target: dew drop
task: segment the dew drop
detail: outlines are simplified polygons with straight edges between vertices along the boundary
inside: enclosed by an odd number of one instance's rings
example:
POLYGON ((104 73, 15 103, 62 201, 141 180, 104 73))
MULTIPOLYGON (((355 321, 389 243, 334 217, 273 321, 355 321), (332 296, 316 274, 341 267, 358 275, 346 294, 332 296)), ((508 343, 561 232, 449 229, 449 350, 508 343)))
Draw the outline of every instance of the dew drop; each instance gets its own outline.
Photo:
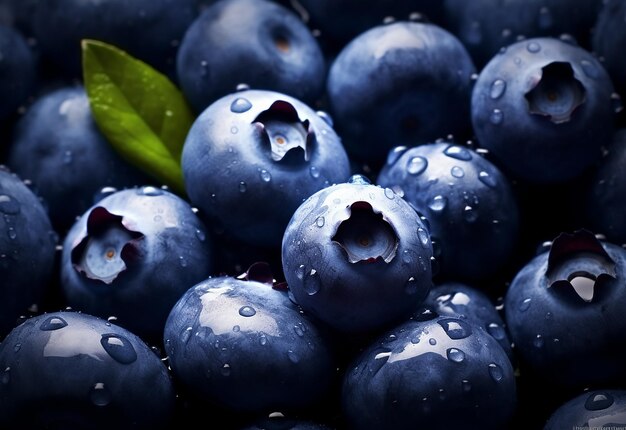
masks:
POLYGON ((186 329, 182 331, 181 336, 181 340, 183 343, 187 343, 189 340, 191 336, 193 328, 191 327, 187 327, 186 329))
POLYGON ((261 169, 260 172, 260 176, 262 181, 267 183, 271 181, 272 178, 271 173, 264 169, 261 169))
POLYGON ((306 292, 309 296, 315 295, 320 291, 321 287, 321 281, 319 275, 315 269, 312 269, 308 275, 304 279, 303 285, 306 292))
POLYGON ((428 166, 428 162, 426 158, 419 156, 415 156, 410 159, 407 163, 407 172, 412 175, 418 175, 424 172, 428 166))
POLYGON ((393 200, 395 197, 395 195, 394 191, 390 188, 385 188, 384 191, 384 195, 389 199, 393 200))
POLYGON ((466 205, 463 210, 463 216, 466 221, 470 223, 472 223, 476 221, 478 217, 478 211, 475 210, 472 206, 466 205))
POLYGON ((239 184, 239 192, 241 193, 245 193, 247 190, 247 184, 243 181, 242 180, 239 184))
POLYGON ((540 8, 538 19, 538 24, 540 28, 545 29, 552 27, 553 23, 553 18, 549 8, 544 6, 540 8))
POLYGON ((120 363, 125 364, 133 363, 137 358, 137 354, 133 346, 129 340, 122 336, 112 333, 104 334, 101 337, 100 343, 108 354, 114 359, 120 363))
POLYGON ((239 325, 234 325, 232 329, 233 332, 240 332, 241 329, 239 325))
POLYGON ((421 244, 424 248, 428 248, 428 247, 430 243, 430 236, 428 232, 423 228, 422 227, 418 227, 417 232, 417 234, 421 244))
POLYGON ((497 185, 496 179, 487 172, 485 171, 480 171, 478 177, 479 181, 483 183, 485 185, 491 188, 495 188, 497 185))
POLYGON ((316 223, 317 227, 323 227, 325 224, 325 218, 323 216, 319 216, 316 220, 316 223))
POLYGON ((227 362, 226 365, 225 363, 221 369, 221 374, 224 376, 229 376, 231 373, 231 368, 229 364, 227 362))
POLYGON ((18 201, 9 195, 4 194, 0 196, 0 212, 8 215, 12 215, 16 214, 20 212, 20 205, 18 201))
POLYGON ((239 97, 232 101, 230 108, 233 113, 243 113, 249 110, 252 106, 251 102, 247 99, 242 97, 239 97))
POLYGON ((437 343, 436 339, 432 338, 430 338, 429 341, 428 341, 431 346, 435 346, 437 343))
POLYGON ((493 380, 497 382, 501 381, 502 380, 504 375, 503 374, 502 370, 497 364, 493 363, 490 363, 488 367, 489 373, 493 380))
POLYGON ((410 277, 405 284, 405 293, 409 295, 414 295, 416 294, 418 290, 418 286, 417 282, 414 277, 410 277))
POLYGON ((333 127, 334 127, 334 122, 331 115, 328 112, 319 110, 315 112, 328 126, 333 127))
POLYGON ((466 322, 459 319, 449 318, 451 319, 443 319, 438 321, 438 323, 444 330, 450 339, 457 340, 463 339, 469 337, 472 333, 472 329, 466 322))
POLYGON ((289 350, 287 354, 290 361, 295 364, 299 362, 300 360, 299 356, 293 351, 291 350, 289 350))
POLYGON ((465 358, 465 353, 459 349, 455 348, 448 348, 446 354, 447 354, 447 358, 451 361, 458 363, 462 362, 465 358))
POLYGON ((488 332, 494 339, 499 340, 504 340, 506 336, 506 334, 504 329, 500 324, 494 323, 490 323, 487 327, 488 332))
POLYGON ((265 334, 261 333, 259 336, 259 343, 261 346, 265 346, 267 343, 267 336, 265 334))
POLYGON ((202 230, 198 229, 196 229, 195 233, 197 238, 202 242, 204 242, 206 239, 206 235, 202 230))
POLYGON ((158 196, 163 194, 163 190, 159 188, 152 186, 145 186, 137 189, 137 193, 138 195, 151 196, 158 196))
POLYGON ((464 177, 465 173, 463 169, 459 166, 453 166, 450 172, 452 176, 456 178, 460 178, 464 177))
POLYGON ((503 120, 503 114, 501 110, 496 108, 492 112, 489 119, 492 124, 497 125, 501 124, 503 120))
POLYGON ((539 43, 532 41, 527 44, 527 48, 528 52, 532 53, 536 53, 540 51, 541 49, 541 45, 540 47, 539 43))
POLYGON ((10 375, 11 368, 10 367, 6 367, 0 377, 0 382, 5 385, 9 383, 11 378, 10 375))
POLYGON ((597 411, 606 409, 613 405, 614 401, 613 396, 608 393, 591 393, 585 403, 585 408, 590 411, 597 411))
POLYGON ((234 126, 233 125, 230 129, 231 134, 237 134, 239 130, 238 127, 234 126))
POLYGON ((390 166, 396 163, 401 156, 408 148, 405 146, 396 146, 389 151, 386 162, 388 166, 390 166))
POLYGON ((93 404, 100 407, 107 406, 111 402, 112 398, 112 394, 108 389, 103 383, 99 382, 94 385, 91 390, 90 395, 90 399, 93 404))
POLYGON ((544 345, 544 340, 542 336, 543 335, 537 334, 535 338, 533 340, 533 345, 537 348, 542 348, 544 345))
POLYGON ((7 231, 7 236, 8 234, 9 239, 14 240, 17 236, 15 229, 13 227, 9 227, 7 231))
POLYGON ((300 337, 304 336, 304 332, 303 327, 299 324, 294 326, 294 332, 300 337))
POLYGON ((20 351, 22 344, 20 343, 16 343, 14 346, 14 352, 16 353, 20 351))
POLYGON ((51 331, 60 329, 67 326, 68 324, 63 318, 56 316, 51 316, 44 320, 40 326, 40 330, 45 331, 51 331))
POLYGON ((458 145, 450 145, 442 152, 446 155, 452 158, 463 161, 469 161, 472 159, 472 155, 470 151, 466 148, 458 145))
POLYGON ((306 273, 306 269, 305 265, 302 264, 298 266, 298 267, 296 270, 296 275, 298 279, 303 280, 306 273))
POLYGON ((531 304, 531 298, 526 298, 520 303, 519 307, 519 311, 524 312, 528 310, 531 304))
POLYGON ((505 92, 506 88, 506 83, 504 80, 500 79, 496 79, 491 85, 490 90, 490 97, 495 100, 500 98, 501 97, 502 97, 505 92))
POLYGON ((311 177, 315 178, 315 179, 319 178, 320 174, 320 173, 319 169, 315 166, 311 166, 309 169, 309 170, 311 177))
POLYGON ((179 262, 180 266, 184 268, 188 266, 188 263, 184 256, 179 256, 179 262))
POLYGON ((447 198, 441 195, 438 195, 434 197, 433 198, 428 205, 428 207, 432 210, 436 212, 440 212, 444 210, 447 204, 447 198))
POLYGON ((471 383, 467 380, 462 380, 461 383, 462 389, 464 393, 470 392, 472 388, 471 383))
POLYGON ((247 306, 242 306, 239 310, 239 314, 244 317, 251 317, 255 315, 256 314, 256 310, 253 307, 249 306, 245 305, 247 306))

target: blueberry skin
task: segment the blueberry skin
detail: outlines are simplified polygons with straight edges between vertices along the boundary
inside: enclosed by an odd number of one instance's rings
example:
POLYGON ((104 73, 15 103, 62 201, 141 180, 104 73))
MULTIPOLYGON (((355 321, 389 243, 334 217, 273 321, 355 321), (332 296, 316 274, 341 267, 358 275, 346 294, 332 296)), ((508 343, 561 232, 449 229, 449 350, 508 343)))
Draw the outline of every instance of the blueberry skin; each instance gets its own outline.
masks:
POLYGON ((553 413, 545 424, 542 430, 557 430, 573 428, 611 428, 611 426, 622 427, 626 424, 626 391, 619 389, 600 390, 596 389, 580 394, 564 403, 559 407, 553 413))
POLYGON ((419 216, 403 199, 392 191, 366 182, 352 181, 333 185, 317 192, 303 202, 293 215, 285 231, 282 244, 282 262, 285 279, 296 301, 305 311, 337 333, 367 334, 379 331, 405 318, 421 304, 432 285, 431 259, 433 251, 429 233, 419 216))
POLYGON ((36 62, 35 57, 22 34, 17 29, 0 24, 0 122, 7 119, 16 112, 19 106, 26 101, 28 97, 34 89, 36 84, 36 62))
POLYGON ((510 335, 527 378, 533 376, 561 391, 566 391, 605 384, 623 384, 626 379, 623 363, 623 356, 626 351, 623 334, 626 329, 623 312, 626 295, 622 286, 626 271, 626 250, 610 242, 600 241, 588 230, 578 230, 573 233, 562 233, 553 241, 549 250, 541 252, 525 264, 514 277, 506 293, 504 300, 505 319, 510 335))
POLYGON ((515 194, 509 180, 496 165, 472 149, 461 145, 445 142, 436 142, 409 148, 402 146, 392 149, 389 153, 387 159, 377 178, 377 185, 394 189, 418 211, 428 222, 431 235, 435 244, 438 279, 470 282, 485 280, 494 276, 505 269, 515 252, 520 232, 520 216, 515 194))
POLYGON ((490 152, 495 163, 511 178, 534 184, 562 183, 576 178, 600 158, 602 145, 610 140, 614 129, 614 114, 612 104, 613 85, 604 67, 590 51, 555 38, 539 37, 516 42, 492 58, 479 74, 472 95, 472 121, 478 144, 490 152))
POLYGON ((506 326, 501 315, 489 296, 478 288, 462 283, 450 281, 437 285, 431 289, 423 305, 430 308, 440 316, 457 316, 475 325, 479 326, 496 339, 514 365, 516 364, 516 360, 506 326))
POLYGON ((269 0, 223 0, 209 5, 189 27, 182 41, 177 57, 177 72, 181 87, 187 99, 197 112, 201 112, 214 101, 235 91, 239 84, 245 84, 254 89, 270 90, 288 94, 312 105, 323 94, 326 75, 326 60, 317 41, 301 18, 285 6, 269 0))
POLYGON ((245 243, 265 247, 280 246, 284 230, 292 214, 305 198, 328 185, 347 180, 350 174, 349 160, 341 141, 327 120, 301 101, 285 94, 263 90, 247 90, 230 94, 213 103, 195 120, 184 144, 181 162, 187 195, 192 203, 209 219, 220 224, 227 234, 245 243))
POLYGON ((622 1, 610 0, 605 2, 603 7, 599 13, 595 25, 592 40, 592 48, 594 53, 603 58, 603 64, 611 77, 614 85, 623 98, 626 97, 626 59, 621 48, 626 44, 626 28, 623 24, 626 17, 626 4, 622 1))
POLYGON ((165 323, 171 308, 186 290, 211 274, 213 249, 205 225, 193 211, 189 203, 171 192, 150 186, 119 190, 105 197, 83 214, 70 229, 64 239, 61 266, 61 282, 64 295, 69 305, 75 309, 106 318, 114 315, 118 324, 147 339, 160 341, 165 323))
POLYGON ((413 146, 450 135, 466 135, 471 128, 469 117, 472 82, 471 77, 475 72, 475 67, 465 48, 456 37, 443 28, 434 24, 405 21, 399 21, 388 24, 376 26, 362 33, 345 46, 331 64, 327 82, 327 96, 330 112, 334 119, 336 128, 351 156, 362 162, 369 163, 375 169, 382 165, 389 150, 396 145, 413 146))
POLYGON ((301 411, 320 401, 327 392, 335 377, 334 358, 327 342, 317 327, 309 321, 289 299, 287 293, 260 281, 239 279, 227 276, 206 279, 188 290, 171 310, 164 331, 164 343, 174 377, 194 399, 239 414, 253 414, 268 413, 278 410, 289 413, 301 411))
POLYGON ((0 345, 0 361, 3 371, 0 389, 0 424, 3 428, 48 429, 70 428, 79 430, 96 429, 165 429, 171 422, 174 410, 175 393, 167 367, 142 339, 125 329, 89 314, 67 311, 46 313, 30 318, 12 330, 0 345))
POLYGON ((445 0, 445 26, 463 42, 472 56, 477 67, 482 68, 500 49, 516 42, 521 35, 525 38, 540 37, 558 37, 565 35, 586 49, 590 49, 592 33, 599 11, 602 5, 602 0, 511 0, 504 2, 497 0, 481 0, 468 2, 463 0, 445 0))
POLYGON ((19 316, 23 315, 30 306, 39 302, 43 297, 52 277, 55 261, 55 249, 58 237, 52 226, 46 210, 38 196, 15 174, 4 167, 0 167, 0 229, 0 297, 0 339, 14 327, 19 316))
POLYGON ((516 407, 516 384, 513 367, 506 354, 497 341, 480 327, 458 317, 436 316, 426 321, 411 320, 399 325, 374 341, 356 357, 346 370, 342 390, 342 409, 350 430, 383 428, 404 429, 426 428, 435 430, 456 428, 473 429, 506 429, 516 407))
POLYGON ((7 154, 7 165, 22 177, 31 181, 46 203, 52 223, 58 231, 64 233, 72 226, 78 216, 82 215, 93 203, 94 194, 103 187, 125 188, 148 182, 147 176, 121 158, 99 130, 92 116, 87 96, 81 84, 53 89, 41 95, 20 119, 16 126, 12 141, 7 154))
POLYGON ((444 16, 443 2, 438 1, 434 2, 430 1, 398 0, 391 2, 379 0, 300 0, 300 4, 306 11, 310 26, 321 31, 321 37, 328 41, 333 51, 340 49, 360 34, 374 26, 382 24, 385 19, 391 17, 397 20, 406 20, 414 13, 420 14, 422 18, 434 22, 441 22, 444 16))
POLYGON ((74 0, 51 0, 37 3, 33 8, 31 19, 32 30, 39 43, 42 53, 68 78, 81 78, 81 40, 87 38, 99 40, 114 45, 145 62, 174 79, 175 75, 175 59, 179 44, 186 30, 197 15, 196 0, 141 0, 137 1, 115 0, 92 1, 74 0))
POLYGON ((612 243, 621 244, 626 243, 626 221, 623 216, 626 210, 626 203, 622 197, 626 191, 626 173, 623 168, 626 158, 626 129, 619 129, 614 135, 612 140, 590 179, 586 190, 584 218, 592 230, 603 235, 612 243))

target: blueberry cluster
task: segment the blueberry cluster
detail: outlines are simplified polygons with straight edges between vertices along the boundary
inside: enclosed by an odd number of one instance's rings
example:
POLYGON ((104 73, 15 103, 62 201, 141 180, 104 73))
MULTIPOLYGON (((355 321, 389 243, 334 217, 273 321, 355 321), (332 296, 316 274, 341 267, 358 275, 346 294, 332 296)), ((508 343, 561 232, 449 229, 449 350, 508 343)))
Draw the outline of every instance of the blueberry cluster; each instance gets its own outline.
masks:
POLYGON ((620 100, 626 96, 626 0, 163 0, 0 0, 0 429, 171 429, 198 426, 231 430, 528 429, 626 428, 626 198, 626 121, 620 100))

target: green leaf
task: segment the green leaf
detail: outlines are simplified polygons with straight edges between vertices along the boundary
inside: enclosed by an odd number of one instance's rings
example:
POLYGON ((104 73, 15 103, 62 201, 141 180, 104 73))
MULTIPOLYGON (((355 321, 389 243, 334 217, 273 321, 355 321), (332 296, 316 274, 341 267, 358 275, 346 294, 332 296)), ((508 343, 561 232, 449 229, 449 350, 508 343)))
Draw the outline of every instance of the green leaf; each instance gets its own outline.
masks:
POLYGON ((83 80, 94 118, 100 130, 123 158, 177 193, 184 194, 184 185, 180 159, 185 139, 194 119, 192 111, 178 88, 163 74, 148 65, 116 47, 100 41, 86 39, 82 41, 83 80))

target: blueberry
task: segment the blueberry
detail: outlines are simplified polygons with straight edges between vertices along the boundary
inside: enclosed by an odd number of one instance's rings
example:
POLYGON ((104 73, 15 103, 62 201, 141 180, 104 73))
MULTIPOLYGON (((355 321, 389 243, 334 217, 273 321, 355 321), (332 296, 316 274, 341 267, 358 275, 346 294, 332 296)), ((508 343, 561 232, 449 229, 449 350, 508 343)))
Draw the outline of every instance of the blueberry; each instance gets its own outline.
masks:
POLYGON ((479 326, 461 318, 434 315, 429 320, 413 320, 403 323, 376 339, 356 357, 346 371, 342 389, 342 407, 350 429, 392 428, 397 429, 413 429, 417 428, 440 429, 464 428, 473 429, 503 429, 510 422, 516 407, 516 384, 513 367, 506 354, 497 341, 479 326))
POLYGON ((623 25, 626 18, 626 5, 623 1, 609 0, 604 2, 603 7, 597 17, 592 38, 592 48, 594 53, 602 58, 603 64, 612 78, 614 85, 622 97, 626 97, 626 59, 622 52, 621 48, 626 44, 626 26, 623 25))
POLYGON ((3 370, 0 379, 0 425, 4 428, 43 429, 165 429, 172 419, 175 405, 175 392, 167 367, 142 339, 127 330, 86 313, 72 312, 51 312, 32 317, 13 329, 0 345, 0 366, 3 370))
POLYGON ((58 238, 52 226, 45 208, 37 194, 23 182, 21 178, 4 167, 0 167, 0 294, 0 339, 14 327, 19 316, 26 313, 28 308, 43 298, 53 275, 55 260, 55 248, 58 238))
POLYGON ((565 402, 554 411, 545 424, 544 430, 554 430, 584 428, 594 429, 617 428, 626 426, 626 391, 621 389, 612 389, 606 390, 600 389, 596 389, 582 393, 571 399, 565 402))
POLYGON ((542 37, 559 37, 563 35, 565 39, 577 44, 590 50, 592 33, 598 13, 602 5, 602 0, 541 0, 529 2, 524 0, 509 0, 504 2, 497 0, 475 0, 470 2, 463 0, 445 0, 445 24, 466 46, 477 66, 481 68, 501 49, 523 38, 542 37))
POLYGON ((46 0, 33 5, 30 23, 34 35, 37 39, 43 55, 65 75, 70 78, 81 78, 80 41, 86 38, 95 39, 117 46, 144 61, 174 79, 175 75, 175 59, 178 46, 187 28, 197 15, 196 0, 142 0, 136 1, 114 0, 85 1, 81 0, 46 0))
POLYGON ((387 163, 380 171, 376 182, 381 186, 391 188, 404 197, 428 222, 431 235, 435 245, 438 268, 437 276, 441 279, 450 279, 470 282, 488 279, 507 267, 516 249, 520 228, 518 204, 509 180, 496 165, 469 147, 446 142, 437 142, 417 146, 412 148, 396 147, 389 152, 387 163))
POLYGON ((182 156, 182 166, 186 190, 190 200, 209 219, 220 224, 227 234, 245 243, 266 247, 280 245, 284 230, 292 214, 302 201, 315 192, 331 184, 345 181, 349 176, 349 161, 341 141, 326 118, 301 101, 285 94, 263 90, 246 90, 230 94, 213 103, 195 120, 184 144, 182 156))
POLYGON ((4 121, 12 116, 22 104, 26 102, 28 97, 31 96, 36 84, 36 59, 25 38, 17 29, 0 24, 0 122, 4 121))
POLYGON ((481 327, 496 340, 506 353, 512 363, 516 365, 516 360, 506 326, 503 319, 491 298, 485 293, 476 287, 457 282, 445 282, 432 288, 424 302, 424 306, 428 307, 439 315, 446 316, 457 316, 473 324, 481 327))
POLYGON ((164 331, 164 343, 175 378, 190 396, 205 405, 216 406, 239 415, 266 414, 279 410, 288 413, 302 412, 323 399, 335 378, 335 366, 333 354, 320 330, 305 317, 289 299, 286 291, 272 288, 272 280, 241 279, 224 275, 204 280, 188 290, 171 310, 164 331))
POLYGON ((41 95, 18 121, 8 153, 7 165, 22 177, 30 180, 46 203, 52 223, 60 233, 65 233, 80 215, 92 205, 94 194, 102 187, 122 188, 134 186, 146 182, 145 175, 122 159, 99 130, 92 116, 87 96, 81 84, 53 89, 41 95))
POLYGON ((171 308, 186 290, 211 274, 213 249, 205 226, 186 201, 171 192, 150 186, 119 190, 104 198, 84 213, 75 223, 64 238, 61 266, 61 281, 64 294, 68 303, 72 308, 102 317, 115 316, 118 324, 147 339, 160 341, 167 316, 171 308))
POLYGON ((419 306, 426 296, 432 284, 431 258, 433 253, 429 232, 418 215, 407 202, 393 192, 365 181, 357 175, 348 182, 334 185, 318 191, 302 203, 294 213, 284 233, 282 245, 282 260, 285 279, 297 303, 307 312, 337 332, 360 334, 377 331, 406 317, 419 306))
POLYGON ((600 158, 602 145, 609 141, 613 133, 614 115, 612 103, 613 85, 601 62, 589 51, 556 38, 540 37, 516 42, 492 58, 479 74, 472 95, 472 122, 479 145, 490 152, 496 163, 511 178, 534 184, 562 183, 575 179, 600 158))
POLYGON ((254 89, 270 90, 285 93, 312 105, 323 94, 326 75, 325 59, 317 41, 300 17, 283 5, 267 0, 224 0, 209 5, 189 27, 181 43, 177 58, 177 73, 183 92, 196 111, 200 112, 216 100, 233 92, 239 84, 245 84, 254 89))
POLYGON ((553 389, 565 392, 605 383, 623 383, 626 379, 622 358, 626 352, 624 338, 626 327, 622 316, 626 296, 621 281, 626 275, 626 250, 612 243, 598 240, 590 231, 581 229, 571 233, 561 233, 552 243, 548 250, 542 251, 523 266, 511 282, 504 301, 505 320, 520 361, 522 372, 531 377, 536 377, 553 389))
POLYGON ((385 25, 381 24, 360 34, 344 47, 331 64, 327 84, 327 95, 330 112, 335 121, 337 131, 342 137, 351 157, 379 169, 390 148, 397 145, 412 146, 452 134, 457 135, 467 134, 470 129, 469 116, 472 76, 476 69, 465 48, 457 38, 443 28, 434 24, 405 21, 399 21, 385 25))

